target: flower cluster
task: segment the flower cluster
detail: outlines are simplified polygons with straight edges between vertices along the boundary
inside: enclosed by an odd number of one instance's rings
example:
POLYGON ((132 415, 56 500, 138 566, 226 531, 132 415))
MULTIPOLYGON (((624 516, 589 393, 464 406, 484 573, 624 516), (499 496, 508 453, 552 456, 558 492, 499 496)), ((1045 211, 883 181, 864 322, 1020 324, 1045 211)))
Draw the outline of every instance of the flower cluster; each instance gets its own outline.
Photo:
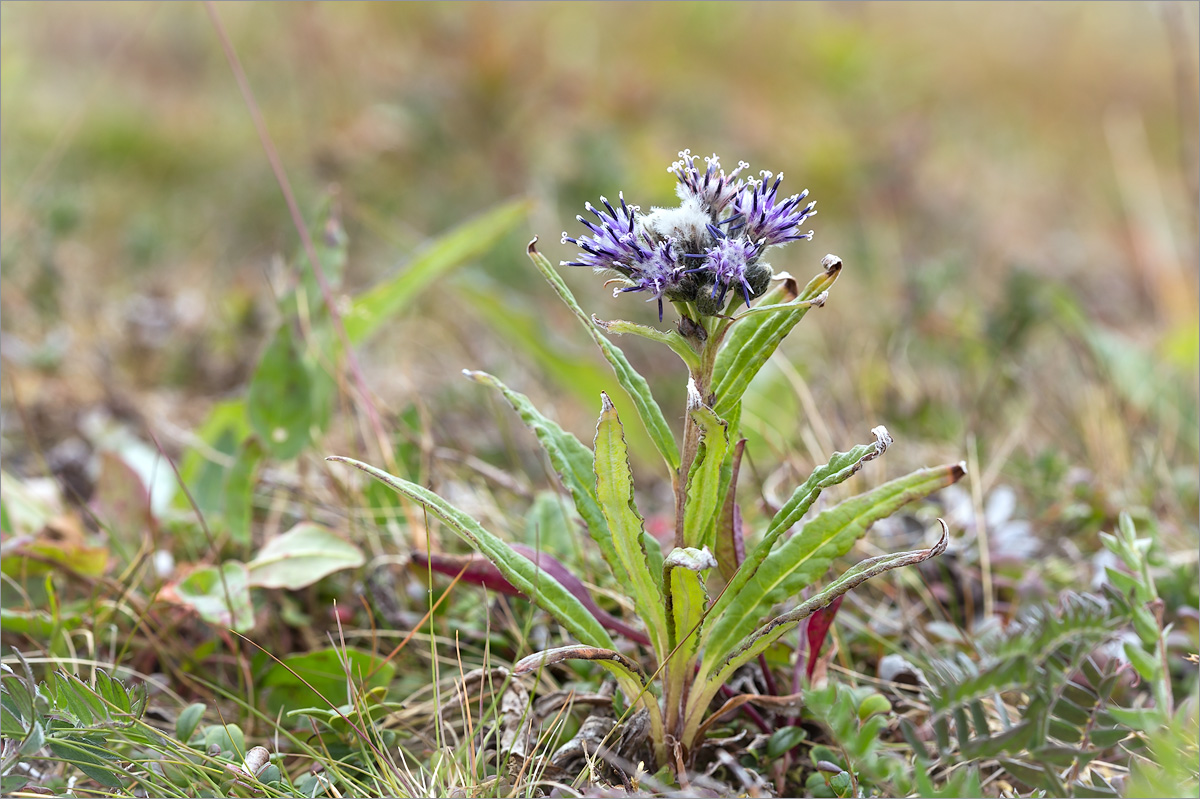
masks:
POLYGON ((697 166, 697 158, 685 149, 668 170, 679 181, 676 190, 681 202, 678 208, 653 208, 649 214, 641 214, 639 206, 629 205, 620 194, 618 208, 601 196, 601 209, 587 203, 585 207, 596 218, 576 217, 590 233, 574 238, 563 232, 562 242, 576 245, 581 250, 576 259, 562 264, 617 272, 619 285, 614 292, 647 292, 658 304, 660 322, 663 314, 663 301, 694 303, 699 315, 720 315, 730 295, 748 304, 766 290, 773 272, 761 257, 768 248, 812 237, 812 232, 800 232, 800 225, 815 213, 815 201, 804 204, 808 191, 780 199, 777 192, 783 176, 763 171, 760 178, 738 177, 749 165, 743 162, 726 174, 716 155, 704 159, 704 170, 697 166))

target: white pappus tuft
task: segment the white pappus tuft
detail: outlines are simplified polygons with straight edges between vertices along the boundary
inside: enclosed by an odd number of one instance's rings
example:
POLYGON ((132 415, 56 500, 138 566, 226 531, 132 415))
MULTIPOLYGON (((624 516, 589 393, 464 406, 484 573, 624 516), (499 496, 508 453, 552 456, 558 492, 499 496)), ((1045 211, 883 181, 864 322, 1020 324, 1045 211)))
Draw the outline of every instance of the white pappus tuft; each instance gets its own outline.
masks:
POLYGON ((641 229, 652 235, 656 240, 665 239, 698 243, 705 242, 710 238, 707 227, 711 223, 711 219, 704 209, 699 199, 689 195, 682 198, 681 206, 674 208, 654 207, 650 214, 640 217, 638 221, 641 229))

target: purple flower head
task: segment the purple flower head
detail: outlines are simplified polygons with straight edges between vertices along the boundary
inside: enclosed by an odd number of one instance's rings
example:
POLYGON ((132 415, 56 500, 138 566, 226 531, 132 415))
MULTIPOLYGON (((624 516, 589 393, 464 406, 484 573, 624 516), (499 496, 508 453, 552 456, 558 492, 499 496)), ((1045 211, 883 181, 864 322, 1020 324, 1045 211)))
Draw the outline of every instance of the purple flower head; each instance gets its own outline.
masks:
POLYGON ((676 176, 679 182, 677 192, 682 200, 691 195, 698 199, 706 210, 715 220, 724 208, 742 191, 743 185, 742 181, 736 179, 741 171, 750 166, 745 162, 739 162, 738 166, 727 175, 721 167, 719 157, 715 154, 704 159, 706 167, 702 173, 696 165, 697 156, 692 156, 689 149, 679 152, 680 159, 672 164, 668 171, 676 176))
POLYGON ((570 237, 565 231, 562 235, 562 243, 573 243, 582 251, 576 261, 563 262, 563 265, 591 267, 598 270, 613 269, 628 276, 636 264, 650 255, 639 241, 635 229, 638 206, 630 206, 625 203, 622 192, 620 196, 620 211, 616 210, 606 198, 600 197, 605 210, 597 209, 587 202, 586 209, 596 216, 599 221, 594 223, 580 214, 576 219, 591 231, 591 236, 570 237))
POLYGON ((614 296, 627 292, 647 291, 651 294, 647 301, 658 300, 659 322, 663 320, 663 295, 677 289, 682 281, 685 273, 673 251, 673 243, 669 238, 650 248, 648 257, 638 263, 628 278, 633 284, 614 290, 614 296))
POLYGON ((783 175, 774 176, 768 171, 762 171, 762 180, 748 179, 745 187, 734 202, 734 212, 742 217, 730 230, 731 234, 738 233, 766 247, 803 239, 811 239, 813 232, 801 233, 798 229, 803 222, 815 213, 815 202, 801 205, 809 192, 806 190, 777 203, 777 191, 783 175))
POLYGON ((661 322, 664 299, 679 304, 685 314, 707 316, 724 314, 727 296, 732 289, 737 303, 751 301, 766 291, 774 272, 761 258, 766 248, 813 236, 799 231, 799 225, 815 213, 814 203, 803 204, 807 191, 779 201, 778 192, 782 177, 763 171, 761 179, 742 179, 738 176, 748 165, 743 162, 726 174, 716 154, 706 159, 703 171, 697 165, 697 159, 686 149, 668 171, 678 178, 679 207, 655 208, 643 215, 638 206, 627 205, 622 195, 617 208, 602 196, 600 208, 586 205, 594 218, 576 217, 588 230, 576 239, 563 232, 562 242, 574 244, 581 250, 576 259, 562 264, 590 267, 598 271, 611 270, 621 275, 615 294, 644 291, 657 301, 661 322))

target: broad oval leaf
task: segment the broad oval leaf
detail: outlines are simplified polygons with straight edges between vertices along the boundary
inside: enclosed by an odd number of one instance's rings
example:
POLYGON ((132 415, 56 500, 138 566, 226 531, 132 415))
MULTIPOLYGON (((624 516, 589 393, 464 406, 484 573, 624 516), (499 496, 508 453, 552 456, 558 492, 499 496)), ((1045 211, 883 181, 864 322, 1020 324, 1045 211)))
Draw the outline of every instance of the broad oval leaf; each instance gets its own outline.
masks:
POLYGON ((269 541, 247 565, 249 585, 267 588, 279 588, 295 590, 308 586, 328 575, 341 570, 363 566, 366 557, 358 547, 340 538, 330 529, 314 522, 305 521, 297 524, 285 533, 269 541))
POLYGON ((193 571, 180 582, 168 588, 164 593, 178 603, 192 608, 207 622, 243 633, 254 627, 254 618, 246 566, 238 561, 227 561, 219 570, 213 566, 202 567, 193 571))

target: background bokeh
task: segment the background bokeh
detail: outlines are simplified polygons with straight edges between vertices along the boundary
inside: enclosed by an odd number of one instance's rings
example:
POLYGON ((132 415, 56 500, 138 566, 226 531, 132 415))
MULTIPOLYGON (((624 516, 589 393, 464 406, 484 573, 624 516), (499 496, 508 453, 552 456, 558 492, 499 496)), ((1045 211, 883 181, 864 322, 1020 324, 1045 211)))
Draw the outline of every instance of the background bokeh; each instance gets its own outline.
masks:
MULTIPOLYGON (((827 306, 804 321, 758 384, 744 420, 760 482, 866 439, 872 425, 886 423, 899 444, 872 480, 960 457, 979 467, 979 493, 1011 485, 1036 538, 1076 532, 1085 552, 1125 506, 1156 516, 1168 540, 1194 549, 1197 511, 1197 3, 344 4, 218 5, 310 225, 332 206, 351 240, 345 290, 358 290, 397 272, 428 239, 514 196, 529 199, 528 223, 497 247, 432 287, 361 355, 367 380, 389 420, 415 408, 433 442, 545 480, 529 437, 458 371, 486 368, 530 395, 581 436, 590 437, 605 365, 523 255, 531 235, 553 262, 575 254, 558 242, 586 201, 620 192, 645 208, 674 199, 667 167, 682 148, 785 173, 786 191, 809 189, 817 204, 814 241, 786 248, 773 265, 806 280, 829 251, 847 264, 827 306)), ((36 473, 41 453, 88 434, 81 421, 98 412, 156 432, 177 453, 217 400, 240 392, 278 317, 274 299, 299 240, 205 8, 200 4, 6 3, 0 9, 0 219, 5 469, 36 473)), ((652 307, 627 296, 615 301, 592 275, 567 269, 574 292, 599 317, 655 322, 652 307)), ((668 404, 683 400, 682 376, 672 356, 632 340, 622 343, 668 404)), ((656 478, 649 458, 634 463, 640 480, 656 478)))

